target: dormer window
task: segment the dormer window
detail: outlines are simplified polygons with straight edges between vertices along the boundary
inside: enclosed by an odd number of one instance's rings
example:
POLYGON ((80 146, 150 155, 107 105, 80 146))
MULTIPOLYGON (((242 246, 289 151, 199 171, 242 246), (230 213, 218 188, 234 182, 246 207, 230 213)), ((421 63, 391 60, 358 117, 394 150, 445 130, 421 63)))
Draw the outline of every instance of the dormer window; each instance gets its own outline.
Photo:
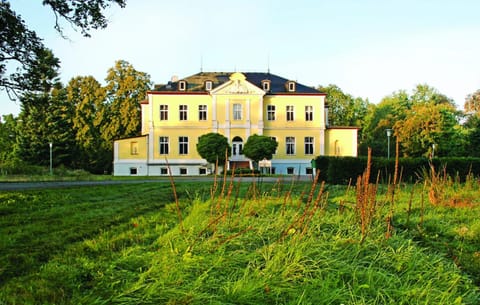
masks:
POLYGON ((187 84, 185 80, 180 80, 178 83, 178 90, 181 91, 186 91, 187 88, 187 84))
POLYGON ((270 87, 271 81, 269 80, 263 80, 262 83, 262 89, 266 92, 270 91, 270 87))
POLYGON ((295 92, 296 90, 296 83, 293 81, 288 81, 287 84, 287 91, 290 92, 295 92))
POLYGON ((207 91, 211 91, 213 87, 213 82, 209 80, 205 81, 205 90, 207 91))

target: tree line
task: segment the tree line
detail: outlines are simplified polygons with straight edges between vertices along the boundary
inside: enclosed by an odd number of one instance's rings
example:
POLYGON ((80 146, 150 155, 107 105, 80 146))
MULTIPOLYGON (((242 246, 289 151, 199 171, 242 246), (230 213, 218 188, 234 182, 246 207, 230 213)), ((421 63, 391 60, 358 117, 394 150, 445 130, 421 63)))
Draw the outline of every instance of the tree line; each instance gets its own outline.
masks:
POLYGON ((395 141, 399 141, 399 157, 441 157, 480 157, 480 152, 477 148, 480 141, 480 90, 468 95, 465 101, 463 111, 458 109, 453 100, 427 84, 419 84, 410 93, 405 90, 399 90, 385 97, 377 104, 359 98, 355 98, 349 94, 345 93, 335 85, 321 86, 317 88, 326 93, 330 111, 329 117, 331 126, 359 126, 359 155, 366 155, 370 146, 373 156, 386 157, 389 149, 388 145, 389 139, 393 156, 395 152, 395 141), (387 134, 387 130, 391 131, 390 140, 387 134))
POLYGON ((120 60, 108 70, 104 87, 93 76, 79 76, 72 78, 66 86, 59 82, 56 73, 51 73, 51 79, 45 79, 43 90, 25 92, 20 96, 21 110, 17 118, 7 114, 0 124, 0 135, 1 149, 0 162, 14 167, 24 163, 38 165, 49 165, 49 143, 51 143, 54 157, 53 165, 85 170, 95 173, 110 172, 112 167, 113 143, 115 139, 139 135, 140 126, 140 101, 145 98, 147 90, 151 88, 150 76, 146 73, 138 71, 128 62, 120 60))

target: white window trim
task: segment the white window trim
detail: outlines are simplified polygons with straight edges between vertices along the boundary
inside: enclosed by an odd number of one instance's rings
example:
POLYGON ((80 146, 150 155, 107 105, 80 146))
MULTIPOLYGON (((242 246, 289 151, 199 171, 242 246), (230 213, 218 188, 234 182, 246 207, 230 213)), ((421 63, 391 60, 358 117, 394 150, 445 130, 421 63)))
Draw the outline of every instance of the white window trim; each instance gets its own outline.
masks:
POLYGON ((296 83, 293 81, 288 81, 287 84, 287 91, 290 92, 295 92, 296 90, 296 83))
POLYGON ((243 119, 243 109, 242 104, 238 103, 234 103, 232 107, 233 111, 233 120, 235 120, 239 121, 243 119), (236 114, 239 114, 239 118, 238 118, 236 114), (235 108, 239 108, 240 109, 235 109, 235 108))
POLYGON ((179 120, 182 121, 187 121, 188 119, 188 105, 182 104, 183 105, 179 105, 179 120), (184 115, 184 118, 181 117, 184 115))
POLYGON ((168 155, 170 151, 170 142, 169 144, 170 138, 167 136, 159 136, 159 154, 162 155, 168 155), (167 149, 167 153, 162 153, 161 150, 162 145, 167 145, 165 146, 167 149), (162 138, 166 138, 167 141, 165 142, 161 142, 162 138))
POLYGON ((205 90, 207 91, 211 91, 213 88, 213 82, 209 80, 205 81, 205 90))
POLYGON ((313 106, 309 105, 306 105, 305 108, 305 120, 308 121, 313 121, 314 119, 314 113, 313 106), (311 116, 311 119, 307 120, 307 116, 308 117, 311 116))
POLYGON ((315 137, 311 136, 308 136, 304 137, 304 154, 307 155, 314 155, 315 153, 315 137), (311 153, 307 153, 307 144, 311 145, 312 151, 311 153), (307 142, 306 139, 307 138, 311 138, 311 142, 307 142))
POLYGON ((199 121, 207 121, 208 119, 208 105, 207 105, 201 104, 203 105, 199 105, 198 108, 199 115, 198 117, 199 121), (201 117, 201 113, 203 112, 205 113, 205 117, 203 120, 201 117), (204 108, 206 109, 201 109, 202 106, 206 107, 204 108))
POLYGON ((185 80, 180 80, 178 83, 178 90, 181 91, 186 91, 187 88, 187 84, 185 80))
POLYGON ((276 106, 274 105, 267 105, 267 120, 270 121, 275 121, 276 119, 276 106), (270 119, 270 115, 268 114, 273 113, 273 119, 270 119), (273 107, 273 110, 270 110, 269 107, 273 107))
POLYGON ((295 121, 295 109, 293 105, 287 105, 286 108, 286 121, 295 121), (289 119, 289 114, 291 114, 291 119, 289 119), (289 110, 289 107, 291 107, 291 110, 289 110))
POLYGON ((189 140, 188 136, 179 136, 178 141, 179 146, 178 149, 179 149, 178 151, 179 155, 188 155, 189 153, 189 140), (182 151, 181 147, 186 144, 186 153, 182 151), (180 142, 181 138, 186 138, 186 142, 180 142))
POLYGON ((266 80, 265 80, 263 81, 262 82, 262 89, 266 92, 270 91, 270 81, 266 80))
POLYGON ((291 156, 295 155, 296 153, 296 141, 295 137, 289 136, 288 135, 285 139, 285 151, 286 155, 291 156), (293 149, 293 153, 289 153, 289 148, 288 150, 289 145, 291 145, 293 149), (291 143, 288 142, 288 138, 292 138, 293 140, 293 142, 291 143))
POLYGON ((167 121, 168 119, 168 105, 166 104, 161 104, 163 105, 159 105, 159 119, 162 121, 167 121), (162 118, 162 114, 165 114, 164 118, 162 118), (163 110, 162 107, 165 107, 163 110))

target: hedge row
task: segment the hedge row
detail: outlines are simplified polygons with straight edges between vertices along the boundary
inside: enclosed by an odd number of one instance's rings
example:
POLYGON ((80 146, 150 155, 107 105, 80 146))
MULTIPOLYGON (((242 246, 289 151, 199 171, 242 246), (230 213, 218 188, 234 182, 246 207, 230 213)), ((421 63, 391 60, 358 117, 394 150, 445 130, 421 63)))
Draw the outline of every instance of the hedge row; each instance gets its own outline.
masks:
MULTIPOLYGON (((261 172, 260 171, 256 169, 254 170, 247 168, 236 168, 234 172, 234 176, 250 176, 257 175, 261 172)), ((227 171, 226 175, 228 176, 232 175, 232 170, 227 170, 227 171)), ((223 175, 223 172, 222 173, 223 175)))
MULTIPOLYGON (((441 171, 452 177, 463 180, 470 174, 480 176, 480 158, 468 158, 448 157, 446 158, 435 158, 431 160, 426 158, 399 158, 399 173, 403 182, 413 183, 419 180, 424 176, 425 172, 429 172, 431 162, 437 171, 441 171)), ((357 177, 363 173, 367 164, 367 157, 334 157, 320 156, 315 159, 316 169, 320 169, 320 179, 331 184, 348 184, 351 178, 353 184, 356 182, 357 177)), ((375 182, 378 174, 382 183, 387 183, 393 177, 395 166, 395 159, 380 158, 372 157, 371 176, 371 183, 375 182)))

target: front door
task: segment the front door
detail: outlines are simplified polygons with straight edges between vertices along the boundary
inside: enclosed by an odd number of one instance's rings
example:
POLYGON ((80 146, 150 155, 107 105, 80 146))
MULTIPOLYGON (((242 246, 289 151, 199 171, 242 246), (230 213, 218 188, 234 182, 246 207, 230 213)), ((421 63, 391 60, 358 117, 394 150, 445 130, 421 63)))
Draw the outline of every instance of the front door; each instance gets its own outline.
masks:
POLYGON ((233 138, 232 143, 232 158, 233 160, 238 159, 244 159, 242 158, 243 154, 243 141, 241 137, 236 136, 236 137, 233 138))

